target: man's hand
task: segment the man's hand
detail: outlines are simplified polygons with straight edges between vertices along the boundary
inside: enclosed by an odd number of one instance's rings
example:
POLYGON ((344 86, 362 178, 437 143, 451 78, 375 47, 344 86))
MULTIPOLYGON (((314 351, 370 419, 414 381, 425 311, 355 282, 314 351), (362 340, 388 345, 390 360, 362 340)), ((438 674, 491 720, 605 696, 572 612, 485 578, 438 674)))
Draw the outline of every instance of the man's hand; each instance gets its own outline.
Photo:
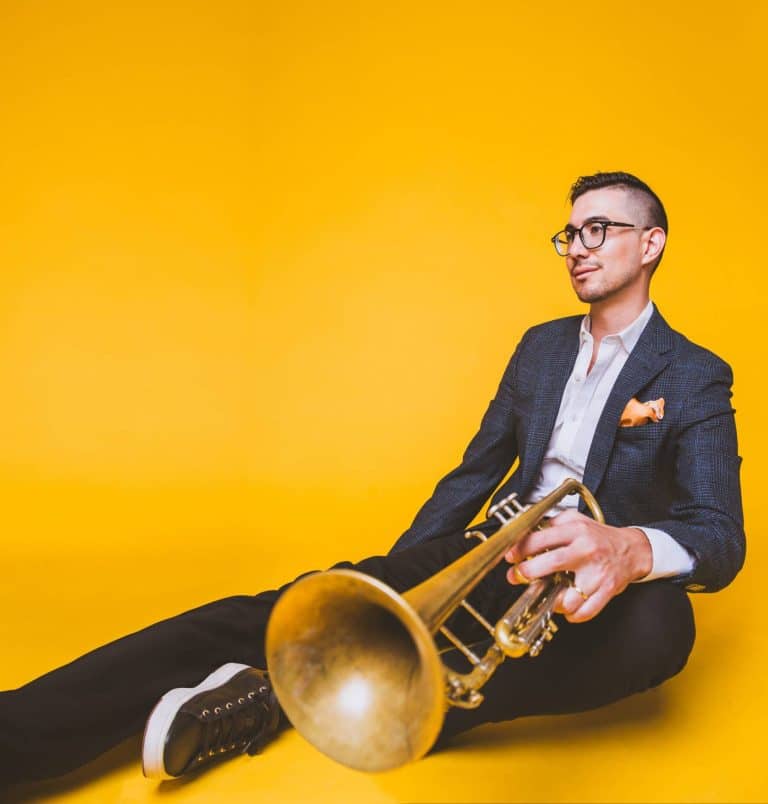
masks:
POLYGON ((556 608, 571 622, 584 622, 596 616, 613 597, 621 593, 631 582, 647 575, 652 567, 652 549, 644 533, 638 528, 619 528, 601 524, 575 510, 569 510, 557 515, 541 530, 533 531, 509 550, 505 555, 506 561, 516 565, 507 572, 507 578, 511 584, 522 583, 519 573, 528 581, 566 570, 573 571, 576 585, 564 591, 556 608))

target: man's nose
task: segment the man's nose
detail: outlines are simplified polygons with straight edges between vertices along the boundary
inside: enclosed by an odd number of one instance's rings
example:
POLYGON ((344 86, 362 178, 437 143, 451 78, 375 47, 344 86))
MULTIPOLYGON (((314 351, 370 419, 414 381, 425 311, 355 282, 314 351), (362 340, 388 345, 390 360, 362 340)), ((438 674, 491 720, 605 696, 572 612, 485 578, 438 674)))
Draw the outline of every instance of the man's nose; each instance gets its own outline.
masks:
POLYGON ((572 257, 582 257, 588 254, 588 251, 584 245, 578 232, 576 232, 569 246, 567 256, 572 257))

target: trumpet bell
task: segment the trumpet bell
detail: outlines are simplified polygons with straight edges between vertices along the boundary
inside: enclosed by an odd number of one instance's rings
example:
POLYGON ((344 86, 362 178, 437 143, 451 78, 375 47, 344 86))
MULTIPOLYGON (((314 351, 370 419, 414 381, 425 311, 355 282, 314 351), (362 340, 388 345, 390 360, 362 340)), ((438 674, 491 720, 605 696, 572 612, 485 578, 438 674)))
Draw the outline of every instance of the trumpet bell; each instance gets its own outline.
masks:
POLYGON ((269 622, 266 639, 267 666, 278 699, 289 720, 310 743, 334 760, 353 768, 366 771, 388 770, 423 756, 437 739, 446 709, 444 671, 434 641, 424 622, 404 598, 382 582, 353 570, 333 570, 304 577, 292 585, 279 600, 269 622))

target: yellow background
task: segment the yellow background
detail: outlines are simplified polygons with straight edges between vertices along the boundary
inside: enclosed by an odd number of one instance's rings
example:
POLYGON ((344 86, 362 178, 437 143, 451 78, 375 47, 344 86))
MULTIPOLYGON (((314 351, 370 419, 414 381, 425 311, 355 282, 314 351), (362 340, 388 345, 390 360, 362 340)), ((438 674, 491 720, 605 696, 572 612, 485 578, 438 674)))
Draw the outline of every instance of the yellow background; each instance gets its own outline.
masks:
POLYGON ((164 792, 177 801, 765 801, 768 795, 762 747, 766 713, 763 592, 759 583, 768 519, 760 486, 765 455, 766 317, 765 13, 759 4, 616 4, 448 2, 255 2, 115 3, 5 0, 0 6, 0 324, 2 551, 0 688, 13 687, 113 637, 211 599, 273 586, 303 570, 388 549, 472 435, 518 337, 532 323, 581 311, 548 238, 567 218, 566 190, 577 174, 626 169, 647 180, 665 201, 671 220, 670 244, 651 291, 669 323, 722 355, 734 367, 749 548, 748 566, 731 587, 712 597, 696 596, 699 640, 686 672, 658 691, 586 716, 518 721, 463 737, 458 748, 374 778, 335 766, 290 732, 258 759, 234 761, 188 784, 158 786, 141 778, 135 754, 125 750, 43 791, 57 801, 151 801, 164 792))

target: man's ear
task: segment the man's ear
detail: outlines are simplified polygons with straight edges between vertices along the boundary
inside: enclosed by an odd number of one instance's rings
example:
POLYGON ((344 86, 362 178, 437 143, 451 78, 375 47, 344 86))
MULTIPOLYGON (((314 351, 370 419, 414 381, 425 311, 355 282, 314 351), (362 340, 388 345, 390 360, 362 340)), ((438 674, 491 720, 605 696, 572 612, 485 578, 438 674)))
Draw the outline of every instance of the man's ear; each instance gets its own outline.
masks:
POLYGON ((658 227, 654 227, 646 233, 645 244, 645 249, 642 261, 643 264, 653 263, 659 258, 664 248, 666 241, 666 234, 662 228, 658 227))

